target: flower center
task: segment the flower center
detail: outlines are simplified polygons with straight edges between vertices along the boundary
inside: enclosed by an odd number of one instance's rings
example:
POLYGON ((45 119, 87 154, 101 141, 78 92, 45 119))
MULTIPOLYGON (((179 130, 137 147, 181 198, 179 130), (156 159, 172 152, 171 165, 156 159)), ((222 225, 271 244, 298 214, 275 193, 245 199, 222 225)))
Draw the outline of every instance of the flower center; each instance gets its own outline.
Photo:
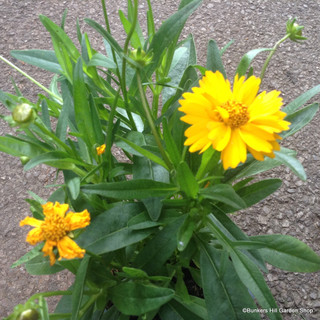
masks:
POLYGON ((46 217, 43 224, 41 225, 41 229, 43 233, 46 240, 57 241, 61 240, 67 233, 68 231, 68 227, 64 220, 64 218, 58 215, 51 214, 53 215, 46 216, 46 217))
POLYGON ((249 118, 248 107, 240 102, 234 101, 231 100, 226 102, 222 105, 220 107, 228 112, 228 116, 226 117, 220 114, 220 121, 224 122, 232 128, 232 129, 240 127, 248 122, 249 118))

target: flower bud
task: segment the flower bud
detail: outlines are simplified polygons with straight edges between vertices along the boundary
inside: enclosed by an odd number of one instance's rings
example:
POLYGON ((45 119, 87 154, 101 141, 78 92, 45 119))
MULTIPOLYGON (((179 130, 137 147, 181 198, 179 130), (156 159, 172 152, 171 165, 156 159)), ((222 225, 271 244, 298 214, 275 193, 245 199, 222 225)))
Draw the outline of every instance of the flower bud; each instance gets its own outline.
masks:
POLYGON ((295 22, 296 20, 296 18, 292 19, 290 19, 287 21, 286 28, 287 34, 288 34, 290 39, 295 42, 298 42, 298 40, 306 40, 307 38, 302 36, 302 31, 304 28, 304 26, 300 26, 299 24, 295 22))
POLYGON ((20 156, 20 160, 22 164, 23 165, 24 165, 29 162, 30 158, 26 156, 20 156))
POLYGON ((20 316, 16 319, 19 320, 38 320, 39 318, 39 314, 37 310, 33 309, 28 309, 24 311, 19 315, 20 316))
POLYGON ((35 112, 34 111, 30 105, 26 103, 22 103, 22 104, 17 105, 14 109, 12 113, 12 117, 15 122, 20 125, 28 125, 32 122, 33 122, 35 116, 35 112))
POLYGON ((130 58, 141 68, 151 63, 153 56, 153 54, 149 52, 147 55, 146 52, 140 48, 136 49, 135 49, 130 52, 129 57, 130 58))

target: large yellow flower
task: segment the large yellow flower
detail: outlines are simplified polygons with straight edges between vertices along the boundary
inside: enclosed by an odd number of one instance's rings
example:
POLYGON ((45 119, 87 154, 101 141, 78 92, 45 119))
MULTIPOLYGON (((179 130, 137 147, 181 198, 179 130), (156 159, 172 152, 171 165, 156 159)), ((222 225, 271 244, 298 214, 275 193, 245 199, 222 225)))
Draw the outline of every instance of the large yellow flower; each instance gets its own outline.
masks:
POLYGON ((65 215, 69 208, 69 204, 64 204, 48 202, 44 205, 42 205, 45 218, 44 220, 39 220, 32 217, 27 217, 20 222, 20 226, 28 225, 36 227, 30 231, 27 236, 26 241, 32 245, 34 245, 41 241, 45 241, 43 249, 44 255, 50 257, 50 264, 52 265, 56 262, 56 257, 53 251, 53 247, 57 247, 60 256, 59 261, 63 258, 69 259, 78 258, 84 258, 85 250, 80 248, 68 235, 68 233, 76 229, 83 228, 90 224, 90 213, 86 210, 79 213, 70 212, 66 215, 65 215))
POLYGON ((191 125, 185 132, 186 140, 185 145, 190 146, 189 151, 193 152, 198 151, 203 152, 211 146, 216 150, 221 151, 221 158, 224 168, 234 168, 241 162, 246 161, 248 151, 258 160, 263 160, 265 156, 274 157, 273 151, 281 149, 277 141, 282 138, 277 134, 289 128, 290 123, 284 120, 286 114, 280 110, 283 100, 279 97, 280 91, 263 92, 258 95, 259 87, 261 80, 253 76, 248 78, 235 76, 232 91, 229 81, 225 79, 219 71, 215 72, 207 71, 199 83, 200 87, 194 87, 191 92, 182 94, 184 99, 179 101, 181 106, 179 110, 187 114, 180 119, 191 125))

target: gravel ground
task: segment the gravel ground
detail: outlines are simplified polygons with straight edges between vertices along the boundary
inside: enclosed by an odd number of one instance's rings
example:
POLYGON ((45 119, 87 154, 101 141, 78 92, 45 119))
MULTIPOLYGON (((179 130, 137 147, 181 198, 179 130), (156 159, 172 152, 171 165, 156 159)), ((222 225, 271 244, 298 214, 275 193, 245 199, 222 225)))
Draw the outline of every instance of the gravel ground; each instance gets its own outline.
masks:
MULTIPOLYGON (((305 26, 304 34, 309 40, 299 45, 289 41, 282 45, 272 61, 263 84, 263 90, 281 90, 286 104, 305 91, 320 83, 319 39, 320 31, 319 16, 320 4, 318 0, 291 1, 259 0, 239 1, 204 0, 202 5, 187 23, 184 34, 193 33, 197 47, 199 62, 204 64, 206 53, 206 46, 209 39, 215 39, 220 47, 226 45, 230 39, 236 40, 223 57, 229 75, 234 74, 237 63, 243 54, 250 49, 271 46, 285 34, 285 22, 291 17, 297 17, 300 24, 305 26)), ((282 187, 265 201, 245 212, 240 213, 234 218, 249 235, 277 233, 292 235, 305 242, 320 254, 320 239, 319 235, 320 217, 319 191, 320 187, 320 132, 318 115, 308 127, 284 142, 285 146, 298 150, 298 157, 305 167, 308 177, 306 182, 301 181, 285 168, 281 167, 269 173, 267 177, 281 177, 284 181, 282 187)), ((71 280, 70 274, 64 272, 51 276, 33 277, 27 274, 22 266, 12 270, 9 266, 30 248, 25 242, 26 230, 18 227, 19 221, 28 214, 28 206, 23 200, 28 197, 27 190, 32 191, 45 198, 53 191, 42 186, 52 183, 55 175, 53 170, 44 166, 25 173, 18 159, 0 153, 0 203, 1 211, 0 234, 0 316, 7 316, 16 304, 23 302, 32 294, 43 291, 67 288, 71 280)), ((100 2, 91 0, 84 1, 0 0, 0 33, 2 37, 0 44, 0 53, 15 63, 46 86, 50 83, 50 75, 15 61, 9 54, 12 49, 51 49, 50 37, 38 19, 38 14, 44 14, 59 24, 63 11, 68 7, 68 14, 65 30, 74 40, 76 36, 75 17, 79 18, 81 28, 88 31, 93 46, 98 50, 103 50, 102 39, 84 24, 83 18, 88 17, 103 23, 100 2)), ((312 310, 313 314, 301 313, 284 314, 284 319, 320 319, 320 273, 306 274, 291 273, 271 268, 266 278, 280 307, 312 310)), ((14 92, 9 78, 13 77, 23 94, 29 98, 35 100, 38 89, 0 61, 0 88, 5 91, 14 92)), ((107 1, 110 18, 115 38, 119 40, 125 38, 117 14, 118 9, 126 10, 126 1, 107 1)), ((152 0, 158 25, 177 9, 177 2, 172 0, 152 0)), ((254 65, 258 76, 265 55, 261 55, 254 65)), ((12 131, 2 120, 0 126, 1 135, 12 131)), ((146 8, 146 3, 142 0, 140 6, 143 12, 146 8)), ((0 106, 0 113, 6 113, 5 107, 0 106)), ((141 14, 140 19, 145 21, 145 15, 141 14)), ((50 306, 54 305, 55 301, 51 301, 50 306)))

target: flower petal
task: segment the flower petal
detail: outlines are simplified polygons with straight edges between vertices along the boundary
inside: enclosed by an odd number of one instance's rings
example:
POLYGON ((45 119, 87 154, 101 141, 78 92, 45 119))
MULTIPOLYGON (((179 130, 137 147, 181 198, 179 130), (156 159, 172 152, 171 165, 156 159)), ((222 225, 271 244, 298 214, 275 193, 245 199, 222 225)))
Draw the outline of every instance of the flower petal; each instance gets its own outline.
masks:
POLYGON ((77 213, 69 212, 65 218, 64 221, 68 224, 69 228, 68 227, 69 231, 75 230, 81 228, 83 228, 89 225, 90 223, 90 213, 89 213, 86 208, 84 211, 77 213))
POLYGON ((83 258, 84 254, 85 254, 85 250, 80 248, 74 241, 67 236, 65 236, 65 237, 58 241, 57 246, 59 253, 60 256, 59 260, 62 258, 70 259, 79 258, 83 258))
POLYGON ((225 170, 229 168, 229 167, 234 168, 241 162, 245 162, 247 157, 247 152, 246 145, 242 139, 239 132, 241 130, 237 129, 233 129, 235 130, 232 130, 230 139, 228 144, 221 153, 221 159, 225 170))
POLYGON ((244 76, 243 76, 239 78, 237 74, 234 80, 233 91, 233 98, 234 100, 242 103, 247 106, 250 106, 253 101, 254 101, 259 90, 260 82, 261 84, 261 79, 254 76, 249 77, 246 81, 244 76))
POLYGON ((20 221, 20 226, 28 225, 31 226, 36 227, 40 227, 44 221, 42 220, 35 219, 34 217, 26 217, 26 218, 20 221))
POLYGON ((50 264, 51 266, 55 263, 56 259, 55 254, 53 252, 53 248, 58 244, 54 241, 47 240, 42 250, 44 252, 44 256, 49 256, 50 260, 50 264))
POLYGON ((214 149, 220 151, 224 149, 228 143, 230 139, 231 135, 231 128, 223 123, 218 123, 217 122, 215 126, 212 125, 213 123, 207 127, 212 128, 209 133, 208 137, 211 141, 214 149))
POLYGON ((34 245, 41 241, 45 240, 43 233, 41 229, 37 227, 29 231, 28 235, 27 233, 26 241, 32 245, 34 245))

